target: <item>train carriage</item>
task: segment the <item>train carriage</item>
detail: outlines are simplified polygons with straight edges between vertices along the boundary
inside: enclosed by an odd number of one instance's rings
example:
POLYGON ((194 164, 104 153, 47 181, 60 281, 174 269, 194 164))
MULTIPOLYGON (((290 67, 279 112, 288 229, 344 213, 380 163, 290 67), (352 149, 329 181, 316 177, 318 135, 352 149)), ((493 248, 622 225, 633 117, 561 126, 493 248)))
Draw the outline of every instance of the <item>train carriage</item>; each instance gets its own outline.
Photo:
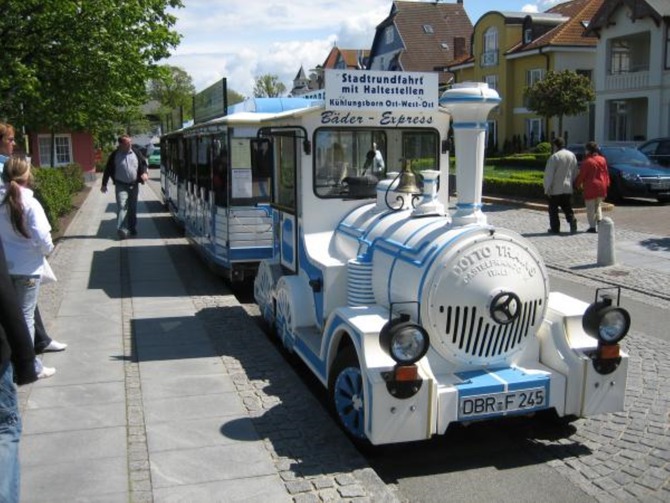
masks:
POLYGON ((279 99, 254 99, 229 108, 229 114, 166 134, 161 139, 163 158, 161 168, 161 187, 165 204, 192 244, 215 270, 233 282, 243 281, 254 277, 259 260, 273 256, 273 225, 270 205, 270 178, 272 170, 272 153, 267 139, 259 139, 256 134, 263 121, 290 109, 307 107, 313 102, 302 99, 279 99))
POLYGON ((630 328, 630 315, 618 305, 617 292, 597 291, 592 305, 551 290, 544 262, 532 244, 515 232, 489 225, 482 210, 481 197, 487 113, 501 101, 496 92, 479 83, 458 84, 438 101, 435 74, 338 70, 328 70, 324 104, 268 117, 259 126, 256 137, 269 143, 273 153, 271 204, 274 235, 273 256, 261 261, 254 283, 254 295, 262 314, 287 349, 298 355, 328 390, 330 402, 342 427, 354 439, 375 444, 420 440, 445 432, 449 425, 553 409, 559 417, 586 416, 623 409, 628 360, 617 344, 630 328), (453 215, 448 212, 448 132, 454 130, 459 199, 453 215), (383 172, 375 172, 370 160, 377 155, 385 160, 383 172))

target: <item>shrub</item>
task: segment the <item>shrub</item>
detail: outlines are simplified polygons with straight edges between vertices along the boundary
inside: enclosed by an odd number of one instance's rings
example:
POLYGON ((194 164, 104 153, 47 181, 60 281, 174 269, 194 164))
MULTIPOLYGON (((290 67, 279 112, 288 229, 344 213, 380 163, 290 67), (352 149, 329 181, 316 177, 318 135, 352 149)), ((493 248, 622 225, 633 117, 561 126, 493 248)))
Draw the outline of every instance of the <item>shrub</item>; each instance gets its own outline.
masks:
POLYGON ((539 142, 534 148, 534 152, 546 154, 551 153, 552 150, 551 145, 549 142, 539 142))
POLYGON ((72 208, 72 195, 80 191, 84 188, 84 182, 83 171, 80 165, 73 163, 60 168, 40 167, 33 168, 33 172, 35 180, 34 185, 35 197, 39 200, 43 207, 53 230, 58 230, 58 222, 60 217, 68 213, 72 208))

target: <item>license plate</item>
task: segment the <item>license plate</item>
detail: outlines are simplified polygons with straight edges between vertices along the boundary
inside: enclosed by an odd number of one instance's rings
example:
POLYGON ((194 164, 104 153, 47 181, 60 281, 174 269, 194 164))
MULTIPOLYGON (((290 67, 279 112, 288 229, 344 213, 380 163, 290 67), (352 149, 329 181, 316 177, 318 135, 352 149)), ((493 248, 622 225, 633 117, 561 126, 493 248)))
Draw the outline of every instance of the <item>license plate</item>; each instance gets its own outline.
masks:
POLYGON ((463 420, 468 419, 475 419, 479 417, 507 414, 517 412, 524 412, 548 407, 546 404, 547 396, 546 389, 544 388, 535 388, 505 392, 469 396, 461 397, 459 401, 459 419, 463 420))

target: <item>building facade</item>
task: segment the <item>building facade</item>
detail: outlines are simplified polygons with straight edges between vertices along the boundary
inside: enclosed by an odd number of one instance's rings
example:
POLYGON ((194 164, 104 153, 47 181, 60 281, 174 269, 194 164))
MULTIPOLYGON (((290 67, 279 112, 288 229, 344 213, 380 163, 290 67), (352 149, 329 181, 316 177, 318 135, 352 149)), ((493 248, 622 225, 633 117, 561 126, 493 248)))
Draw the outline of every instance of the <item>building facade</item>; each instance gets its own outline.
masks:
POLYGON ((453 82, 453 75, 445 70, 449 63, 469 53, 473 26, 463 6, 463 0, 457 0, 457 3, 394 1, 388 16, 377 26, 369 57, 368 70, 431 72, 439 72, 439 84, 442 91, 453 82))
POLYGON ((595 140, 601 142, 637 142, 660 136, 670 136, 670 0, 607 0, 597 12, 587 30, 587 34, 597 40, 597 49, 595 75, 596 102, 595 107, 595 140))
POLYGON ((458 82, 470 80, 485 82, 491 87, 497 90, 503 99, 501 105, 490 114, 489 127, 489 147, 495 150, 514 151, 526 149, 542 141, 547 141, 556 136, 564 136, 570 143, 582 143, 594 138, 594 117, 592 104, 587 112, 578 116, 563 118, 563 131, 558 131, 558 117, 547 120, 530 111, 526 105, 525 90, 544 77, 548 71, 573 70, 591 79, 595 68, 597 41, 584 35, 592 17, 602 4, 604 0, 573 0, 558 5, 543 13, 510 12, 492 11, 486 13, 475 23, 471 54, 448 66, 458 82))

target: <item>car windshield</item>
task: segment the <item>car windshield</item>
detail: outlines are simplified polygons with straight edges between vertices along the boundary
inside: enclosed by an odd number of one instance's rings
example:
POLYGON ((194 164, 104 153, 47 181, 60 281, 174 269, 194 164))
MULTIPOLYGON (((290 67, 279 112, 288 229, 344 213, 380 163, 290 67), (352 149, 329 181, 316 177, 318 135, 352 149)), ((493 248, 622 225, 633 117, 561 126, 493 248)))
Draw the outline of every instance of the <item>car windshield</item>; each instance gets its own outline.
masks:
POLYGON ((648 166, 652 164, 649 158, 637 149, 629 147, 601 147, 601 150, 608 163, 613 164, 628 164, 638 166, 648 166))

